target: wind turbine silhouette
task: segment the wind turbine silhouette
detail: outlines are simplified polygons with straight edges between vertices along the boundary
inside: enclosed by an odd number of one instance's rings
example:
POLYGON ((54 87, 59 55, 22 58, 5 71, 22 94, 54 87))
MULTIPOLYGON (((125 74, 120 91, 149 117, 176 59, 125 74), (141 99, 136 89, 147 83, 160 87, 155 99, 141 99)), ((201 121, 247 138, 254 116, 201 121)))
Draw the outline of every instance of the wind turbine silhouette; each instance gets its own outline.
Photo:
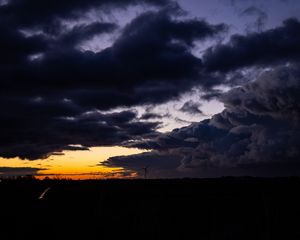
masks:
POLYGON ((144 179, 147 179, 148 170, 149 166, 146 166, 142 168, 144 171, 144 179))

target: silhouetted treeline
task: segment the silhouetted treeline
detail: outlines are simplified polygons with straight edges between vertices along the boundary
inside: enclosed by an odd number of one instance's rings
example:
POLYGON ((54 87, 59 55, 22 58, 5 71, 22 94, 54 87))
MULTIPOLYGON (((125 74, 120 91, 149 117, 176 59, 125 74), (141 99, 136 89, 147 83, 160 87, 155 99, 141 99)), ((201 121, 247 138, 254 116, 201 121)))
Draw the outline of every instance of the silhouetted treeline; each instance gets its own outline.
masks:
POLYGON ((60 180, 37 180, 33 178, 24 178, 15 180, 3 179, 0 183, 1 240, 10 239, 100 239, 199 239, 207 240, 222 239, 232 240, 300 239, 300 178, 252 178, 248 177, 234 178, 229 178, 209 179, 137 180, 90 180, 82 181, 60 180), (39 199, 40 195, 49 188, 43 198, 39 199))

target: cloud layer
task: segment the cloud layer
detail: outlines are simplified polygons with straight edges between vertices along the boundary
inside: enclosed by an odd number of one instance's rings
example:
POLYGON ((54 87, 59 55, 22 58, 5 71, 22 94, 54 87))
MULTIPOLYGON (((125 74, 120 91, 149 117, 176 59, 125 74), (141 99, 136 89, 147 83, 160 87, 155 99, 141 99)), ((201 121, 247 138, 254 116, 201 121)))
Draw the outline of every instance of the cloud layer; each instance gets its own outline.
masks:
MULTIPOLYGON (((152 151, 140 155, 115 157, 108 160, 105 165, 123 167, 129 171, 141 173, 144 166, 150 165, 152 177, 239 175, 250 173, 271 174, 298 171, 299 147, 299 88, 300 22, 295 18, 286 19, 281 25, 262 31, 267 14, 254 7, 245 10, 241 15, 256 15, 258 31, 230 36, 231 28, 224 23, 211 23, 204 19, 192 17, 183 10, 175 0, 111 0, 63 1, 11 0, 0 5, 0 77, 1 81, 0 96, 0 157, 10 158, 15 157, 32 160, 46 158, 52 154, 60 154, 65 150, 86 150, 94 146, 123 146, 144 148, 152 151), (140 114, 132 108, 137 107, 146 109, 178 99, 192 90, 196 89, 203 94, 197 99, 190 99, 177 108, 181 113, 203 117, 202 106, 205 99, 217 98, 225 104, 225 110, 210 119, 162 134, 158 130, 163 124, 160 119, 170 113, 147 112, 140 114), (122 26, 110 13, 118 14, 125 9, 131 17, 122 26), (85 45, 94 39, 103 47, 90 52, 85 45), (133 6, 142 9, 138 14, 129 11, 133 6), (222 88, 237 87, 222 95, 222 88), (105 36, 111 39, 109 45, 105 44, 105 36), (256 79, 260 72, 267 72, 256 79)), ((178 116, 172 116, 175 120, 187 123, 178 116)))
POLYGON ((283 26, 257 33, 252 33, 245 36, 241 35, 233 35, 228 44, 222 44, 212 47, 205 53, 204 62, 205 67, 210 71, 229 71, 248 66, 259 65, 266 65, 268 66, 272 64, 284 63, 287 61, 299 61, 300 51, 300 22, 296 19, 288 19, 283 22, 283 26))
POLYGON ((0 177, 5 177, 18 176, 31 175, 35 175, 41 170, 47 170, 43 168, 39 168, 23 167, 0 167, 0 177))
POLYGON ((150 165, 155 177, 165 177, 165 165, 169 166, 168 171, 173 176, 183 177, 192 176, 213 177, 225 175, 254 175, 263 176, 286 175, 298 175, 300 171, 299 157, 300 141, 300 127, 299 123, 300 111, 299 99, 300 85, 300 74, 298 66, 282 67, 264 73, 256 80, 241 87, 234 88, 221 97, 226 109, 221 113, 215 115, 210 119, 164 134, 150 141, 129 142, 127 146, 136 146, 141 148, 154 149, 156 151, 141 155, 107 159, 110 166, 122 166, 130 169, 137 170, 144 165, 150 165), (166 162, 155 160, 162 157, 166 162))
POLYGON ((8 158, 13 157, 32 159, 44 158, 53 153, 69 149, 69 145, 82 145, 83 149, 93 146, 120 145, 124 140, 133 139, 150 134, 155 135, 159 123, 139 121, 135 112, 125 111, 113 114, 100 113, 99 110, 107 110, 117 107, 127 107, 139 105, 160 103, 179 96, 182 92, 187 91, 200 78, 201 61, 190 52, 195 41, 213 37, 226 30, 225 24, 212 25, 202 20, 194 19, 179 19, 183 12, 178 5, 167 1, 83 1, 52 3, 46 8, 37 1, 10 1, 5 5, 0 6, 0 29, 2 37, 0 41, 0 64, 1 74, 0 121, 3 128, 0 139, 0 156, 8 158), (99 52, 83 51, 77 45, 95 36, 112 33, 119 27, 113 22, 100 22, 96 20, 89 23, 83 23, 79 20, 89 9, 106 8, 117 9, 140 4, 154 5, 158 10, 147 11, 139 15, 126 25, 124 29, 119 30, 120 34, 111 46, 99 52), (72 27, 66 20, 79 21, 72 27))

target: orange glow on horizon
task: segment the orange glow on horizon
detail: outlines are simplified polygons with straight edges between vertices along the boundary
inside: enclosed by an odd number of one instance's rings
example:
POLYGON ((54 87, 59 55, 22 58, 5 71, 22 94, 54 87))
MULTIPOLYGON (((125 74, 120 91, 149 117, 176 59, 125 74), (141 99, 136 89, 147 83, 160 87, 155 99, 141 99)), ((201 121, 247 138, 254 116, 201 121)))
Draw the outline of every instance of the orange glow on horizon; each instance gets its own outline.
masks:
POLYGON ((115 156, 125 156, 145 152, 145 150, 135 149, 136 148, 114 147, 94 147, 87 151, 64 151, 62 155, 52 155, 46 159, 34 160, 35 161, 27 160, 22 160, 18 158, 4 159, 6 158, 0 158, 0 167, 21 167, 40 168, 46 170, 39 170, 36 176, 39 179, 43 179, 46 177, 60 179, 70 179, 79 180, 88 179, 123 178, 131 178, 136 177, 136 173, 132 172, 128 172, 122 168, 114 168, 102 165, 100 164, 109 158, 115 156), (123 176, 125 172, 127 176, 123 176))
POLYGON ((34 177, 40 180, 43 180, 47 178, 51 179, 55 179, 70 180, 68 179, 75 180, 88 180, 107 179, 125 179, 123 178, 130 179, 135 178, 137 177, 137 173, 133 172, 125 176, 120 172, 115 172, 117 173, 102 174, 104 173, 85 174, 63 174, 39 175, 38 175, 34 177))

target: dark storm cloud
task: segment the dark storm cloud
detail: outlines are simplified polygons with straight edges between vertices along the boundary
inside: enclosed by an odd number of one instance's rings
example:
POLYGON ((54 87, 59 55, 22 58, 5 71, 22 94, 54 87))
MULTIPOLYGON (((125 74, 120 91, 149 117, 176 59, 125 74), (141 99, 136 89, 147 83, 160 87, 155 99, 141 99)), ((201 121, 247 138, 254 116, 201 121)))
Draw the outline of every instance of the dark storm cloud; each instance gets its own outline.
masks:
POLYGON ((179 165, 181 160, 180 156, 173 154, 167 154, 159 152, 153 152, 149 153, 145 152, 147 153, 138 154, 127 156, 113 157, 103 164, 99 166, 104 165, 108 167, 118 166, 122 166, 127 169, 130 169, 130 171, 137 172, 140 176, 144 176, 144 169, 146 166, 148 171, 147 174, 150 177, 158 177, 158 178, 162 176, 167 177, 176 177, 173 170, 179 165))
POLYGON ((11 27, 8 23, 0 21, 0 26, 1 37, 0 42, 0 49, 1 53, 0 60, 1 68, 8 64, 15 64, 20 61, 24 61, 28 55, 40 52, 46 50, 47 44, 46 39, 41 36, 35 36, 24 38, 23 34, 19 32, 15 29, 11 27))
MULTIPOLYGON (((45 33, 54 35, 61 32, 61 21, 68 19, 78 20, 86 11, 97 8, 107 9, 124 8, 130 5, 136 5, 143 4, 161 6, 165 6, 172 3, 166 0, 92 0, 84 1, 80 0, 64 1, 42 1, 44 2, 33 0, 11 0, 0 6, 0 18, 1 22, 0 26, 1 36, 1 54, 6 57, 6 61, 13 57, 16 59, 27 56, 31 53, 45 51, 45 45, 49 42, 44 42, 45 39, 40 35, 27 38, 20 33, 20 30, 25 29, 30 32, 33 32, 39 30, 45 33)), ((82 39, 98 32, 110 26, 105 26, 98 23, 94 23, 89 26, 76 27, 65 36, 66 43, 75 43, 77 38, 82 39)))
POLYGON ((144 137, 151 136, 156 133, 156 129, 160 123, 154 122, 149 123, 135 121, 136 113, 127 111, 117 113, 105 114, 97 112, 84 113, 73 117, 58 117, 54 118, 50 113, 43 115, 39 112, 33 119, 32 115, 18 115, 15 117, 9 116, 1 118, 1 125, 6 127, 3 128, 0 140, 1 144, 0 151, 0 155, 7 158, 16 157, 31 159, 45 158, 54 153, 59 153, 65 150, 87 150, 87 148, 94 146, 109 146, 120 145, 123 141, 133 139, 139 139, 144 137))
POLYGON ((158 119, 163 117, 162 115, 154 113, 144 113, 140 118, 140 119, 145 120, 154 119, 158 119))
MULTIPOLYGON (((168 169, 178 176, 203 176, 242 175, 268 176, 300 174, 299 162, 300 150, 300 127, 299 123, 300 111, 299 99, 300 85, 299 65, 290 67, 282 67, 265 73, 258 79, 241 87, 232 89, 221 98, 226 108, 223 112, 199 123, 195 123, 187 127, 176 129, 169 133, 163 134, 150 141, 144 141, 130 142, 127 146, 156 150, 148 153, 147 158, 143 161, 143 155, 139 155, 140 159, 139 166, 144 163, 151 164, 148 160, 152 153, 154 158, 157 154, 165 155, 167 159, 173 160, 168 156, 175 155, 181 158, 181 163, 168 169)), ((108 159, 108 163, 114 166, 123 166, 133 170, 136 163, 129 156, 121 161, 114 159, 108 159)))
POLYGON ((193 115, 196 114, 205 115, 200 108, 201 104, 191 101, 188 101, 183 104, 183 105, 179 110, 183 112, 185 112, 193 115))
POLYGON ((93 36, 98 35, 102 33, 107 33, 111 32, 117 28, 116 24, 110 23, 105 23, 95 22, 87 25, 85 24, 78 25, 74 27, 70 30, 65 33, 63 33, 63 28, 59 30, 58 29, 60 36, 56 41, 54 41, 55 46, 61 48, 65 48, 69 46, 73 47, 82 42, 83 41, 91 39, 93 36))
POLYGON ((215 46, 206 51, 203 59, 205 68, 210 71, 224 71, 224 72, 237 69, 237 68, 256 65, 269 65, 279 63, 283 63, 287 61, 298 61, 300 54, 300 22, 296 19, 289 19, 284 21, 282 26, 259 33, 252 33, 245 36, 241 35, 233 35, 228 43, 215 46))
POLYGON ((99 8, 104 9, 123 8, 132 5, 147 4, 149 5, 164 6, 170 3, 172 1, 164 0, 89 0, 81 1, 83 0, 61 1, 54 1, 48 0, 44 1, 34 0, 9 0, 7 4, 0 6, 0 15, 12 19, 12 22, 16 21, 22 26, 37 26, 45 24, 50 24, 59 18, 66 19, 76 19, 82 15, 86 11, 99 8))
POLYGON ((282 68, 279 70, 271 72, 263 75, 262 80, 247 84, 240 88, 235 88, 231 90, 229 94, 225 94, 221 98, 226 108, 230 110, 233 109, 235 110, 246 111, 251 114, 258 116, 268 116, 277 119, 287 119, 296 123, 299 122, 300 107, 299 103, 300 99, 299 92, 300 88, 299 77, 299 66, 291 68, 282 68))
MULTIPOLYGON (((174 130, 175 135, 162 136, 156 131, 161 123, 142 121, 152 117, 145 115, 140 120, 134 111, 123 111, 116 113, 103 113, 99 111, 122 107, 140 106, 146 104, 154 105, 175 99, 195 85, 206 90, 222 83, 227 84, 223 74, 211 71, 226 71, 246 66, 296 60, 299 52, 299 21, 291 19, 286 21, 283 26, 259 33, 233 37, 230 45, 219 45, 205 53, 204 61, 192 53, 197 45, 202 41, 216 37, 228 29, 225 24, 211 24, 203 20, 186 16, 180 6, 172 1, 162 0, 117 0, 63 1, 57 2, 30 0, 12 0, 0 7, 0 76, 1 80, 0 97, 0 122, 1 126, 0 145, 0 157, 16 157, 32 159, 44 158, 52 154, 61 154, 63 150, 85 150, 93 146, 130 145, 145 145, 144 139, 153 139, 146 142, 146 149, 159 149, 159 156, 166 147, 183 146, 194 149, 197 145, 197 137, 185 136, 182 130, 174 130), (106 12, 124 9, 128 6, 143 4, 154 6, 151 11, 145 10, 121 29, 115 22, 103 22, 99 16, 87 23, 81 20, 91 10, 106 12), (116 39, 110 46, 96 52, 84 50, 84 42, 97 36, 101 39, 102 34, 108 34, 116 39)), ((267 116, 275 119, 274 108, 260 104, 260 99, 247 99, 239 108, 249 108, 249 100, 263 112, 269 109, 273 113, 267 116)), ((183 107, 183 111, 198 111, 192 105, 183 107)), ((233 96, 224 100, 228 105, 237 101, 233 96)), ((207 134, 223 131, 216 127, 209 130, 207 134)), ((222 120, 226 126, 228 118, 222 120)), ((297 119, 294 113, 292 119, 297 119)))
MULTIPOLYGON (((176 20, 172 18, 172 14, 177 14, 178 10, 174 8, 157 12, 147 12, 139 16, 126 26, 121 35, 111 47, 97 53, 89 52, 82 52, 74 48, 71 44, 66 48, 62 42, 75 43, 83 39, 83 32, 86 37, 96 32, 87 30, 92 26, 79 26, 57 39, 59 44, 53 45, 53 38, 45 44, 51 48, 43 52, 39 49, 35 49, 29 54, 43 53, 41 59, 26 62, 21 65, 8 66, 4 67, 4 74, 11 79, 2 90, 6 92, 17 84, 25 90, 38 94, 54 92, 72 98, 80 104, 84 104, 105 109, 124 104, 125 106, 134 105, 141 103, 162 102, 176 96, 183 91, 187 90, 201 78, 201 60, 193 55, 190 50, 194 41, 211 37, 226 29, 224 25, 210 25, 205 22, 194 19, 190 20, 176 20), (107 96, 114 96, 113 99, 107 100, 107 96), (175 81, 179 85, 174 85, 175 81)), ((104 30, 105 25, 96 24, 97 32, 111 29, 115 26, 107 24, 104 30)), ((200 84, 209 85, 207 78, 203 78, 200 84)))
POLYGON ((215 89, 210 89, 210 90, 206 92, 202 95, 201 94, 201 99, 206 100, 208 101, 213 99, 217 99, 221 96, 223 92, 221 90, 215 89))
MULTIPOLYGON (((66 59, 77 57, 78 62, 71 63, 70 68, 78 69, 78 74, 82 74, 80 71, 90 70, 90 74, 86 76, 86 84, 105 86, 113 88, 117 86, 134 93, 133 96, 143 95, 144 101, 151 101, 147 95, 149 90, 153 93, 158 92, 157 97, 162 94, 162 96, 169 95, 175 90, 174 88, 168 93, 170 86, 175 82, 186 80, 185 85, 189 86, 194 81, 198 78, 201 68, 201 60, 191 54, 189 45, 192 45, 193 41, 210 37, 224 30, 224 26, 220 25, 212 26, 203 21, 191 20, 178 21, 171 18, 169 11, 161 11, 159 12, 148 12, 139 16, 126 26, 122 34, 116 41, 111 48, 96 54, 89 53, 83 54, 75 52, 66 53, 66 59), (102 76, 100 82, 97 76, 102 76)), ((73 86, 76 86, 76 76, 74 73, 73 82, 73 86)), ((57 59, 49 59, 50 63, 57 59)), ((129 102, 134 101, 129 98, 129 102)), ((163 100, 164 96, 159 98, 163 100)), ((54 70, 57 66, 53 66, 54 70)), ((62 73, 58 70, 58 74, 62 73)))
POLYGON ((226 25, 211 25, 203 20, 187 18, 181 19, 183 12, 177 4, 166 1, 77 1, 42 4, 38 1, 12 1, 0 7, 0 28, 2 37, 0 41, 0 66, 1 74, 0 121, 2 128, 0 139, 0 157, 16 157, 32 159, 45 158, 51 154, 60 154, 64 150, 84 150, 93 146, 121 145, 123 141, 135 140, 157 136, 156 130, 160 123, 139 121, 135 112, 125 111, 117 113, 100 113, 97 109, 108 110, 114 107, 161 103, 177 97, 197 82, 201 76, 202 61, 191 53, 195 41, 211 38, 226 30, 226 25), (126 25, 124 29, 119 29, 120 34, 111 46, 96 53, 79 49, 78 45, 96 36, 113 32, 118 26, 112 22, 102 22, 98 19, 90 23, 77 23, 86 11, 100 7, 104 10, 141 4, 156 5, 156 11, 147 11, 139 15, 126 25), (66 25, 66 19, 72 19, 76 24, 71 27, 66 25))
POLYGON ((29 175, 35 175, 41 170, 47 170, 44 168, 40 168, 22 167, 0 167, 0 177, 18 176, 29 175))

